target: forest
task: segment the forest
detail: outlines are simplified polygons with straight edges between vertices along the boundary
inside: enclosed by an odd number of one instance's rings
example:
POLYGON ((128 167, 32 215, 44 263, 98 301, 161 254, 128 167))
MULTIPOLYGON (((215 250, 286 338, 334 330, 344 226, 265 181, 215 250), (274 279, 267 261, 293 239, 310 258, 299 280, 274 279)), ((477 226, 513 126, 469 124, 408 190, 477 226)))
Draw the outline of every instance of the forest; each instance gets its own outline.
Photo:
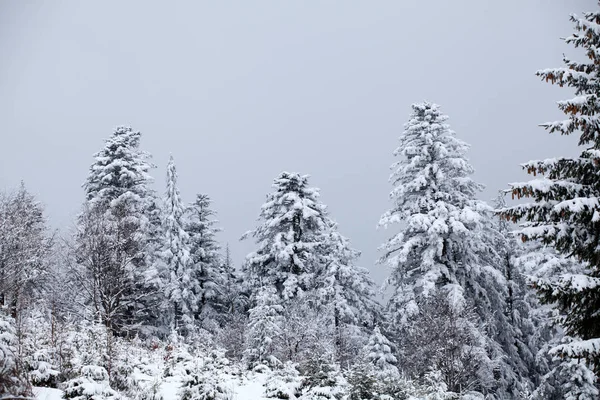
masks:
POLYGON ((82 190, 84 199, 71 232, 51 230, 41 199, 34 197, 26 183, 0 191, 0 399, 149 400, 259 400, 263 399, 346 400, 554 399, 592 400, 600 397, 600 9, 571 17, 573 32, 563 40, 586 57, 576 62, 565 55, 563 66, 536 71, 537 80, 563 88, 566 99, 556 102, 566 119, 541 124, 540 134, 576 135, 578 157, 535 160, 522 163, 523 180, 498 189, 498 197, 491 205, 478 197, 484 186, 474 180, 468 146, 453 130, 441 106, 427 101, 411 104, 396 149, 382 149, 382 158, 393 150, 388 211, 383 210, 378 224, 388 237, 380 246, 377 268, 384 269, 387 277, 382 289, 358 261, 360 253, 343 233, 307 175, 285 171, 276 176, 257 215, 256 225, 240 238, 255 246, 239 266, 233 263, 228 244, 219 243, 218 206, 207 193, 198 193, 192 203, 185 204, 180 193, 175 157, 171 156, 165 171, 156 171, 151 154, 143 150, 143 134, 128 126, 118 126, 93 157, 82 190), (167 176, 161 191, 153 188, 154 179, 167 176))

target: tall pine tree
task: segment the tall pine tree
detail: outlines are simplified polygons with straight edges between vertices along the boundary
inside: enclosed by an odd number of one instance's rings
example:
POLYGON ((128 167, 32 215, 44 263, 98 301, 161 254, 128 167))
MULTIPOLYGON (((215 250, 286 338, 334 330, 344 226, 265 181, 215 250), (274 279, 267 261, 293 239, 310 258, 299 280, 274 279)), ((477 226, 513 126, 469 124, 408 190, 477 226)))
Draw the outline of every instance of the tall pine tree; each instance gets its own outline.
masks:
POLYGON ((182 334, 186 334, 193 330, 195 317, 200 303, 199 299, 200 287, 195 268, 190 255, 189 237, 183 227, 184 207, 177 186, 177 175, 174 160, 171 155, 167 168, 167 188, 164 203, 164 246, 163 256, 166 267, 166 296, 168 303, 167 312, 174 317, 175 328, 182 334))
MULTIPOLYGON (((388 306, 391 328, 398 333, 412 325, 420 323, 424 315, 421 309, 431 296, 444 296, 446 304, 456 308, 458 318, 462 319, 460 311, 466 307, 474 307, 481 323, 488 326, 475 335, 486 338, 486 348, 490 361, 499 363, 498 377, 493 384, 479 380, 479 390, 499 397, 515 395, 524 388, 520 381, 519 371, 514 371, 513 366, 506 363, 508 347, 513 345, 510 334, 512 330, 505 314, 507 288, 505 279, 499 268, 499 256, 490 239, 498 235, 491 222, 491 207, 475 198, 483 187, 469 177, 474 171, 466 158, 468 145, 455 137, 446 122, 448 118, 440 112, 439 106, 426 102, 412 105, 413 111, 401 137, 399 146, 393 154, 400 158, 392 167, 391 181, 394 187, 390 195, 394 206, 380 218, 380 225, 402 224, 402 228, 380 247, 384 253, 380 261, 389 265, 391 272, 387 282, 394 290, 388 306)), ((489 371, 496 366, 488 364, 489 371)))
POLYGON ((87 200, 78 222, 77 245, 77 259, 83 270, 81 276, 87 276, 87 292, 94 309, 108 327, 117 333, 124 333, 135 327, 149 324, 149 318, 156 306, 156 291, 147 283, 154 267, 148 263, 147 244, 148 218, 148 186, 151 181, 149 172, 152 167, 149 155, 139 149, 141 134, 128 127, 118 127, 106 142, 104 148, 96 154, 87 179, 83 185, 87 200))
POLYGON ((568 44, 584 50, 588 60, 580 62, 563 57, 564 67, 541 70, 536 73, 544 81, 574 89, 576 97, 558 102, 558 108, 567 115, 568 119, 541 124, 547 131, 560 133, 564 135, 579 134, 579 146, 584 147, 578 158, 555 158, 528 162, 522 166, 529 174, 541 176, 529 182, 511 184, 513 197, 522 198, 532 198, 532 202, 504 209, 501 214, 513 221, 525 220, 521 234, 522 240, 538 240, 554 247, 562 254, 574 256, 584 264, 584 268, 578 273, 563 271, 538 284, 537 288, 543 302, 556 304, 564 316, 562 324, 566 331, 574 340, 570 343, 559 346, 556 350, 563 356, 587 361, 593 366, 596 375, 600 377, 600 205, 598 201, 600 197, 600 104, 600 11, 584 13, 582 17, 571 16, 576 31, 564 40, 568 44))
POLYGON ((199 318, 207 318, 211 307, 213 311, 221 308, 224 288, 225 274, 223 270, 222 258, 220 252, 220 247, 215 235, 221 230, 215 226, 218 221, 214 219, 215 211, 211 209, 211 198, 204 194, 198 194, 195 201, 187 207, 185 229, 190 238, 190 253, 199 287, 199 297, 200 307, 197 312, 199 318))

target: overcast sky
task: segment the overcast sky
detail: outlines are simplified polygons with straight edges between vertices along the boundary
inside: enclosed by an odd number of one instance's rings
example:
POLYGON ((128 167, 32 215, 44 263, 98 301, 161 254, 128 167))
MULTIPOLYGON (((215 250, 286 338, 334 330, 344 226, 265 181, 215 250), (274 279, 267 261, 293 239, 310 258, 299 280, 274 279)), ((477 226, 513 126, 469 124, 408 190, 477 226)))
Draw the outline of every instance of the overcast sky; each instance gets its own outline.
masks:
POLYGON ((375 229, 380 216, 389 206, 389 166, 394 160, 392 154, 410 112, 411 103, 427 100, 440 104, 457 136, 471 144, 470 159, 476 170, 475 179, 488 186, 480 198, 488 200, 509 182, 528 179, 518 165, 528 160, 576 153, 574 138, 550 136, 536 124, 561 117, 554 102, 569 96, 570 92, 541 82, 533 75, 537 69, 560 66, 563 54, 578 55, 559 39, 573 32, 568 15, 599 7, 594 0, 330 1, 28 1, 0 1, 0 189, 15 188, 22 179, 44 204, 53 227, 69 228, 83 200, 82 185, 94 154, 117 125, 129 125, 143 133, 142 147, 154 155, 156 188, 163 193, 166 163, 171 152, 176 159, 182 196, 187 203, 199 192, 210 194, 224 230, 220 238, 229 244, 238 265, 254 245, 237 239, 253 226, 274 177, 283 170, 308 174, 343 232, 363 254, 360 264, 371 269, 377 282, 386 275, 384 267, 374 266, 379 244, 392 233, 375 229))

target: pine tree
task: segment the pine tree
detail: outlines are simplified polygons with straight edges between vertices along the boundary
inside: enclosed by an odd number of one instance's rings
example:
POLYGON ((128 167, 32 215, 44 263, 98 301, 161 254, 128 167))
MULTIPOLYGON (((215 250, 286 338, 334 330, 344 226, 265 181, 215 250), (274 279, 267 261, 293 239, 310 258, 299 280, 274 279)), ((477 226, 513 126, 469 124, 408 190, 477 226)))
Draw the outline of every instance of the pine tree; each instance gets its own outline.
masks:
POLYGON ((426 297, 439 286, 463 281, 470 277, 464 276, 467 271, 462 265, 476 264, 477 252, 484 245, 477 236, 482 220, 481 211, 487 211, 487 207, 475 199, 475 194, 483 188, 468 177, 475 171, 466 159, 467 144, 457 139, 446 123, 448 117, 440 113, 439 106, 429 103, 413 104, 413 112, 400 139, 400 145, 393 154, 401 159, 392 165, 393 172, 389 179, 395 187, 390 194, 394 206, 380 218, 380 226, 386 227, 391 224, 404 223, 406 227, 387 241, 380 249, 385 252, 379 262, 388 264, 393 270, 386 283, 396 289, 391 301, 395 319, 402 322, 418 311, 419 297, 426 297))
POLYGON ((248 326, 246 333, 246 344, 244 354, 245 361, 251 366, 262 364, 274 365, 279 363, 277 356, 278 347, 277 343, 282 331, 282 316, 283 308, 277 295, 275 288, 269 286, 261 289, 253 300, 255 305, 250 311, 248 326))
POLYGON ((332 223, 328 230, 325 246, 328 250, 325 255, 322 265, 317 274, 317 303, 332 310, 336 338, 335 342, 338 358, 342 360, 348 360, 352 355, 356 355, 357 349, 352 347, 351 341, 346 336, 354 330, 354 335, 360 335, 363 328, 371 327, 380 306, 373 299, 375 293, 373 289, 374 283, 370 277, 367 269, 355 265, 356 260, 360 256, 360 252, 352 248, 348 239, 337 231, 337 225, 332 223))
POLYGON ((488 324, 480 333, 487 340, 486 347, 490 361, 500 363, 496 388, 489 388, 496 396, 515 396, 523 387, 519 371, 515 371, 510 364, 506 364, 508 347, 513 345, 512 330, 506 316, 506 281, 500 269, 499 255, 493 245, 493 239, 499 235, 492 222, 492 208, 475 197, 483 187, 469 177, 474 171, 466 158, 468 145, 455 137, 446 122, 448 118, 440 112, 439 106, 427 102, 413 105, 413 111, 394 154, 400 160, 393 164, 390 179, 394 187, 390 195, 394 206, 381 217, 380 225, 402 224, 401 230, 380 247, 383 253, 379 263, 387 263, 392 271, 386 282, 393 287, 394 292, 388 306, 391 328, 397 335, 408 326, 421 323, 414 318, 423 318, 420 308, 430 296, 442 293, 447 297, 448 304, 459 306, 474 306, 481 323, 488 324))
POLYGON ((522 240, 538 240, 554 247, 562 254, 576 256, 586 267, 575 275, 562 270, 550 279, 538 285, 537 289, 542 301, 546 303, 556 303, 564 316, 562 324, 567 334, 577 340, 558 348, 560 353, 568 357, 587 360, 593 365, 596 375, 600 376, 600 209, 597 200, 600 196, 600 185, 597 177, 600 166, 600 66, 598 62, 598 53, 600 46, 600 11, 584 13, 582 17, 571 16, 576 31, 565 39, 566 43, 584 50, 590 61, 576 62, 564 57, 565 67, 541 70, 536 73, 542 80, 575 89, 575 98, 558 102, 558 108, 567 115, 569 119, 541 124, 548 131, 567 135, 579 133, 579 146, 584 148, 578 158, 555 158, 528 162, 522 166, 530 174, 543 176, 528 182, 511 184, 513 197, 530 198, 534 201, 502 210, 504 217, 515 222, 521 220, 525 221, 521 234, 522 240))
POLYGON ((13 318, 19 319, 20 313, 33 300, 39 296, 40 290, 40 283, 47 277, 49 268, 49 258, 52 248, 53 242, 48 232, 42 206, 26 189, 23 182, 15 193, 8 193, 0 199, 0 305, 8 307, 13 318))
POLYGON ((177 186, 177 173, 173 157, 171 155, 167 168, 167 188, 164 202, 165 206, 164 215, 164 236, 165 244, 163 255, 166 266, 166 297, 169 304, 167 309, 173 316, 176 329, 182 334, 186 334, 193 330, 195 317, 198 311, 200 301, 199 297, 200 289, 196 268, 190 255, 189 237, 184 228, 184 209, 177 186))
POLYGON ((135 326, 139 327, 148 324, 149 316, 155 306, 155 292, 146 282, 153 266, 148 265, 147 255, 148 211, 149 207, 148 188, 151 178, 148 173, 152 166, 149 161, 150 156, 139 149, 141 134, 125 127, 118 127, 100 152, 95 154, 95 162, 91 165, 88 177, 83 185, 87 200, 79 219, 76 250, 78 261, 82 268, 81 274, 89 278, 88 293, 95 311, 100 314, 105 324, 116 333, 125 333, 135 326))
POLYGON ((31 385, 27 380, 17 353, 17 339, 14 319, 3 314, 5 310, 0 310, 0 398, 27 398, 31 393, 31 385))
MULTIPOLYGON (((216 213, 210 208, 211 200, 206 194, 198 194, 195 201, 186 208, 186 222, 185 229, 190 238, 190 253, 196 272, 196 278, 199 283, 199 300, 202 308, 209 306, 213 308, 220 308, 221 298, 223 294, 223 287, 225 279, 220 252, 220 246, 216 239, 216 234, 221 230, 215 226, 219 222, 212 218, 216 213)), ((199 309, 198 315, 204 310, 199 309)))
POLYGON ((290 299, 314 289, 314 276, 322 260, 322 246, 329 222, 325 206, 318 201, 319 191, 308 186, 308 176, 295 173, 282 172, 274 181, 274 192, 268 195, 266 203, 262 206, 259 220, 260 224, 256 229, 245 234, 242 239, 252 236, 257 241, 258 249, 246 257, 244 270, 249 280, 248 284, 251 291, 260 286, 273 286, 282 299, 290 299))
MULTIPOLYGON (((530 347, 538 350, 535 356, 536 370, 540 376, 532 397, 553 400, 568 398, 577 398, 574 393, 580 392, 582 400, 586 398, 583 394, 587 393, 589 399, 597 395, 592 389, 596 380, 594 374, 589 369, 588 363, 583 360, 575 360, 561 356, 556 351, 556 346, 570 343, 574 340, 564 334, 564 330, 557 326, 562 317, 553 304, 540 304, 536 297, 530 296, 528 301, 531 305, 529 316, 535 332, 530 338, 530 347)), ((556 251, 553 247, 541 245, 537 242, 525 242, 523 252, 514 262, 528 277, 528 282, 534 285, 541 285, 558 274, 563 273, 578 274, 586 267, 572 257, 565 257, 556 251)))
POLYGON ((238 314, 244 312, 247 304, 247 299, 242 289, 242 277, 233 264, 228 243, 225 249, 225 253, 221 270, 222 270, 224 280, 220 300, 220 304, 222 308, 222 312, 228 315, 238 314))
POLYGON ((377 325, 374 329, 364 350, 366 354, 366 360, 372 364, 380 375, 385 376, 394 376, 398 375, 398 370, 396 366, 397 360, 393 353, 391 343, 381 332, 377 325))
MULTIPOLYGON (((517 370, 522 374, 528 374, 532 382, 539 380, 540 370, 537 365, 535 358, 540 349, 540 343, 535 340, 537 321, 534 316, 537 305, 534 292, 527 281, 518 261, 519 257, 525 250, 518 242, 516 237, 510 230, 509 222, 498 216, 495 221, 495 229, 499 234, 491 235, 492 243, 498 254, 502 272, 505 278, 508 291, 506 295, 506 308, 505 312, 509 326, 499 327, 499 331, 507 333, 504 338, 504 346, 513 369, 517 370)), ((496 210, 504 209, 506 205, 505 192, 500 190, 494 204, 496 210)))

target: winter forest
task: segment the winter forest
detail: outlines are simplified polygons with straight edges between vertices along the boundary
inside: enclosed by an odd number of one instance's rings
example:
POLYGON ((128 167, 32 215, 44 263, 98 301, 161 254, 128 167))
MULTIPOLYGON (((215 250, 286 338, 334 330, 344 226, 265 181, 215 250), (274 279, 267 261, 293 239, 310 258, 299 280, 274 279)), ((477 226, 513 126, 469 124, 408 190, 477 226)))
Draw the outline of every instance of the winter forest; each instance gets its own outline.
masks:
POLYGON ((565 53, 563 66, 532 71, 543 83, 562 88, 563 99, 547 99, 548 111, 554 100, 565 118, 554 122, 541 122, 540 140, 548 140, 544 134, 577 136, 576 157, 522 161, 522 175, 498 190, 495 202, 480 200, 483 184, 474 180, 469 155, 470 147, 452 127, 442 105, 418 99, 399 116, 405 123, 395 149, 381 148, 381 156, 392 160, 387 208, 377 223, 387 238, 380 246, 376 267, 386 275, 383 287, 375 283, 353 243, 336 223, 336 210, 326 207, 308 175, 285 170, 276 176, 253 225, 240 239, 254 247, 241 263, 233 262, 228 243, 219 242, 218 203, 200 188, 192 203, 182 201, 175 153, 164 170, 155 166, 151 154, 144 150, 144 134, 133 127, 117 126, 89 160, 89 170, 81 191, 83 201, 70 231, 56 231, 49 226, 46 211, 27 183, 0 190, 0 399, 149 400, 245 400, 284 399, 313 400, 600 399, 600 8, 571 16, 572 30, 563 40, 579 58, 565 53))

